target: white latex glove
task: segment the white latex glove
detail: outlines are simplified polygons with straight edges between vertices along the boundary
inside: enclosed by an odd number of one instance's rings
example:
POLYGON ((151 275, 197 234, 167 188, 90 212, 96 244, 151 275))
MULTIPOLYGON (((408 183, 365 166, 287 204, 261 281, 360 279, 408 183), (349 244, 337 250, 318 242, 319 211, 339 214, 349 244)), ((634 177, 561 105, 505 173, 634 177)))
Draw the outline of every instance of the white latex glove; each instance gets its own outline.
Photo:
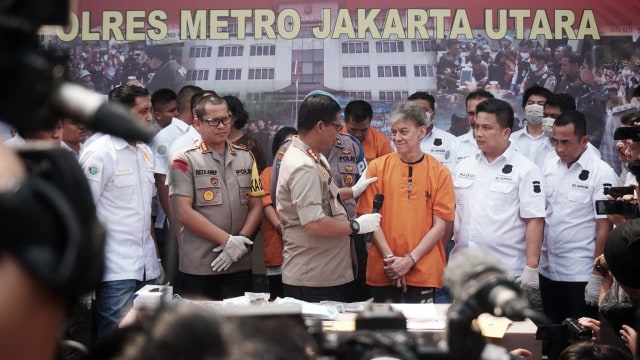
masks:
POLYGON ((237 235, 230 235, 230 236, 224 249, 223 252, 228 254, 232 261, 234 262, 238 261, 241 257, 249 251, 248 246, 254 244, 251 240, 243 236, 237 235))
POLYGON ((539 289, 539 280, 538 269, 531 268, 525 265, 523 272, 520 278, 521 286, 530 288, 539 289))
POLYGON ((351 187, 353 195, 354 198, 358 198, 366 189, 370 184, 377 181, 378 177, 366 178, 366 168, 363 174, 355 184, 351 187))
POLYGON ((162 265, 162 262, 159 261, 159 263, 160 275, 154 280, 154 284, 157 285, 162 285, 166 284, 166 277, 164 269, 162 265))
POLYGON ((226 271, 234 262, 227 253, 223 251, 225 248, 224 244, 213 249, 214 252, 221 252, 215 260, 211 263, 212 271, 217 272, 222 271, 226 271))
POLYGON ((369 214, 362 215, 354 220, 359 224, 360 228, 357 234, 364 234, 372 232, 378 230, 380 226, 381 214, 377 213, 369 214))
POLYGON ((598 275, 591 274, 590 278, 585 288, 585 301, 587 305, 593 306, 597 306, 599 301, 600 289, 603 278, 602 276, 598 275))

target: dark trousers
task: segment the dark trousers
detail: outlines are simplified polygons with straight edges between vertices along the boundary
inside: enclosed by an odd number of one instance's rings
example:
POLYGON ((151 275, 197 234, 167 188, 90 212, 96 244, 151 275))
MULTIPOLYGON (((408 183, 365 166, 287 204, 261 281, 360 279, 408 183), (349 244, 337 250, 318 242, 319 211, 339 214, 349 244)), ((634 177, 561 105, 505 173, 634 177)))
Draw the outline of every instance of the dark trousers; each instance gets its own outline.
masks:
POLYGON ((348 302, 354 302, 365 301, 372 297, 371 295, 369 287, 366 283, 366 271, 368 254, 367 245, 364 239, 365 235, 363 234, 353 235, 354 246, 357 259, 357 275, 355 279, 351 284, 351 291, 348 302))
POLYGON ((435 293, 434 288, 424 287, 407 286, 407 292, 403 294, 402 289, 394 286, 370 286, 372 297, 373 295, 374 302, 381 303, 391 302, 394 303, 434 303, 435 293))
POLYGON ((267 278, 269 289, 270 296, 270 300, 274 300, 278 297, 284 297, 282 278, 282 275, 268 275, 267 278))
POLYGON ((587 306, 584 297, 586 282, 572 282, 554 281, 540 275, 539 279, 543 310, 546 316, 555 324, 559 324, 567 318, 572 318, 577 319, 581 317, 586 316, 594 318, 598 318, 597 310, 587 306))
POLYGON ((341 302, 347 302, 349 296, 352 283, 346 283, 348 284, 326 287, 312 287, 298 286, 283 284, 284 296, 290 297, 309 302, 318 302, 327 300, 341 302))
POLYGON ((184 297, 204 297, 213 300, 221 300, 234 297, 243 296, 245 292, 251 292, 253 288, 252 270, 247 270, 234 273, 214 275, 194 275, 178 272, 178 285, 175 292, 184 297))

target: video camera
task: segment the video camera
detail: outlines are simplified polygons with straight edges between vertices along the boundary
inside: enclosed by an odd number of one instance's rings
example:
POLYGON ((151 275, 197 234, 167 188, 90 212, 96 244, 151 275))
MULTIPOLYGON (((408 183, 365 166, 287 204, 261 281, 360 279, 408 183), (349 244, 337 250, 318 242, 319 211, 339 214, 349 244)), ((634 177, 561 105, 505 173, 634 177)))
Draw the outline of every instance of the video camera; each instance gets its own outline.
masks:
POLYGON ((634 142, 640 142, 640 127, 631 126, 629 127, 619 127, 615 130, 614 135, 614 140, 631 140, 634 142))
POLYGON ((640 209, 638 206, 637 201, 611 200, 595 200, 596 213, 599 215, 610 215, 615 214, 622 215, 628 219, 635 219, 640 217, 640 209))
POLYGON ((561 324, 547 325, 539 325, 536 335, 536 339, 541 340, 547 343, 548 359, 556 359, 561 352, 567 347, 572 344, 583 341, 591 341, 592 337, 592 330, 586 328, 579 324, 578 320, 571 318, 566 318, 561 324))

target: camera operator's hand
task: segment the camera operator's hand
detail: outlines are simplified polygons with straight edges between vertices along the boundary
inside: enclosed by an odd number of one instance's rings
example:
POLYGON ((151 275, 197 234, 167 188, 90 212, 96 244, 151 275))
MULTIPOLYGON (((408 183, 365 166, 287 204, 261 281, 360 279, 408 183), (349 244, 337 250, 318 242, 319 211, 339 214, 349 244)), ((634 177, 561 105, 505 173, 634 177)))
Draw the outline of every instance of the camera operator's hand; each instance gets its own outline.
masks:
POLYGON ((600 339, 600 321, 599 321, 595 319, 586 317, 583 317, 578 319, 578 323, 585 328, 592 330, 592 340, 597 341, 601 340, 600 339))
POLYGON ((597 306, 599 302, 600 289, 603 278, 599 275, 591 274, 590 278, 585 288, 585 301, 587 305, 593 306, 597 306))
POLYGON ((353 198, 358 198, 365 190, 370 184, 377 181, 378 179, 377 177, 367 178, 366 175, 366 168, 363 174, 358 180, 351 188, 353 194, 353 198))
POLYGON ((617 226, 627 221, 627 219, 624 215, 616 214, 609 214, 608 213, 607 218, 613 225, 617 226))
POLYGON ((620 334, 623 340, 629 349, 635 359, 637 348, 637 332, 631 327, 627 325, 622 325, 622 329, 620 330, 620 334))
POLYGON ((509 353, 510 355, 518 357, 522 359, 529 359, 533 356, 532 352, 526 349, 520 348, 512 350, 509 353))
POLYGON ((380 227, 381 214, 377 213, 373 213, 371 214, 366 214, 362 215, 355 219, 358 224, 360 228, 357 234, 364 234, 372 232, 377 231, 380 227))
POLYGON ((524 269, 520 278, 520 283, 523 288, 527 287, 528 288, 539 289, 539 279, 538 270, 525 265, 524 269))

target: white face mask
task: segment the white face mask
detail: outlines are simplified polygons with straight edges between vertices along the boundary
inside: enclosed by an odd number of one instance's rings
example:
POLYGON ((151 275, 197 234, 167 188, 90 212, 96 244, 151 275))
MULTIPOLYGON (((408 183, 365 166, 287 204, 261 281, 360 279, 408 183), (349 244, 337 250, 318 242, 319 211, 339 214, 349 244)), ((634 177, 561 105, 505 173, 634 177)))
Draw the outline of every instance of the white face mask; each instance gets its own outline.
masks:
POLYGON ((431 117, 432 114, 430 112, 426 112, 425 110, 425 122, 427 127, 430 127, 432 124, 433 123, 431 117))
POLYGON ((528 59, 530 55, 528 52, 520 52, 520 56, 524 59, 528 59))
POLYGON ((543 111, 544 107, 542 105, 536 104, 530 104, 525 107, 525 114, 527 122, 534 125, 538 125, 542 123, 543 115, 543 111))
POLYGON ((552 136, 552 130, 555 119, 550 117, 546 117, 542 119, 542 127, 544 134, 551 138, 552 136))

